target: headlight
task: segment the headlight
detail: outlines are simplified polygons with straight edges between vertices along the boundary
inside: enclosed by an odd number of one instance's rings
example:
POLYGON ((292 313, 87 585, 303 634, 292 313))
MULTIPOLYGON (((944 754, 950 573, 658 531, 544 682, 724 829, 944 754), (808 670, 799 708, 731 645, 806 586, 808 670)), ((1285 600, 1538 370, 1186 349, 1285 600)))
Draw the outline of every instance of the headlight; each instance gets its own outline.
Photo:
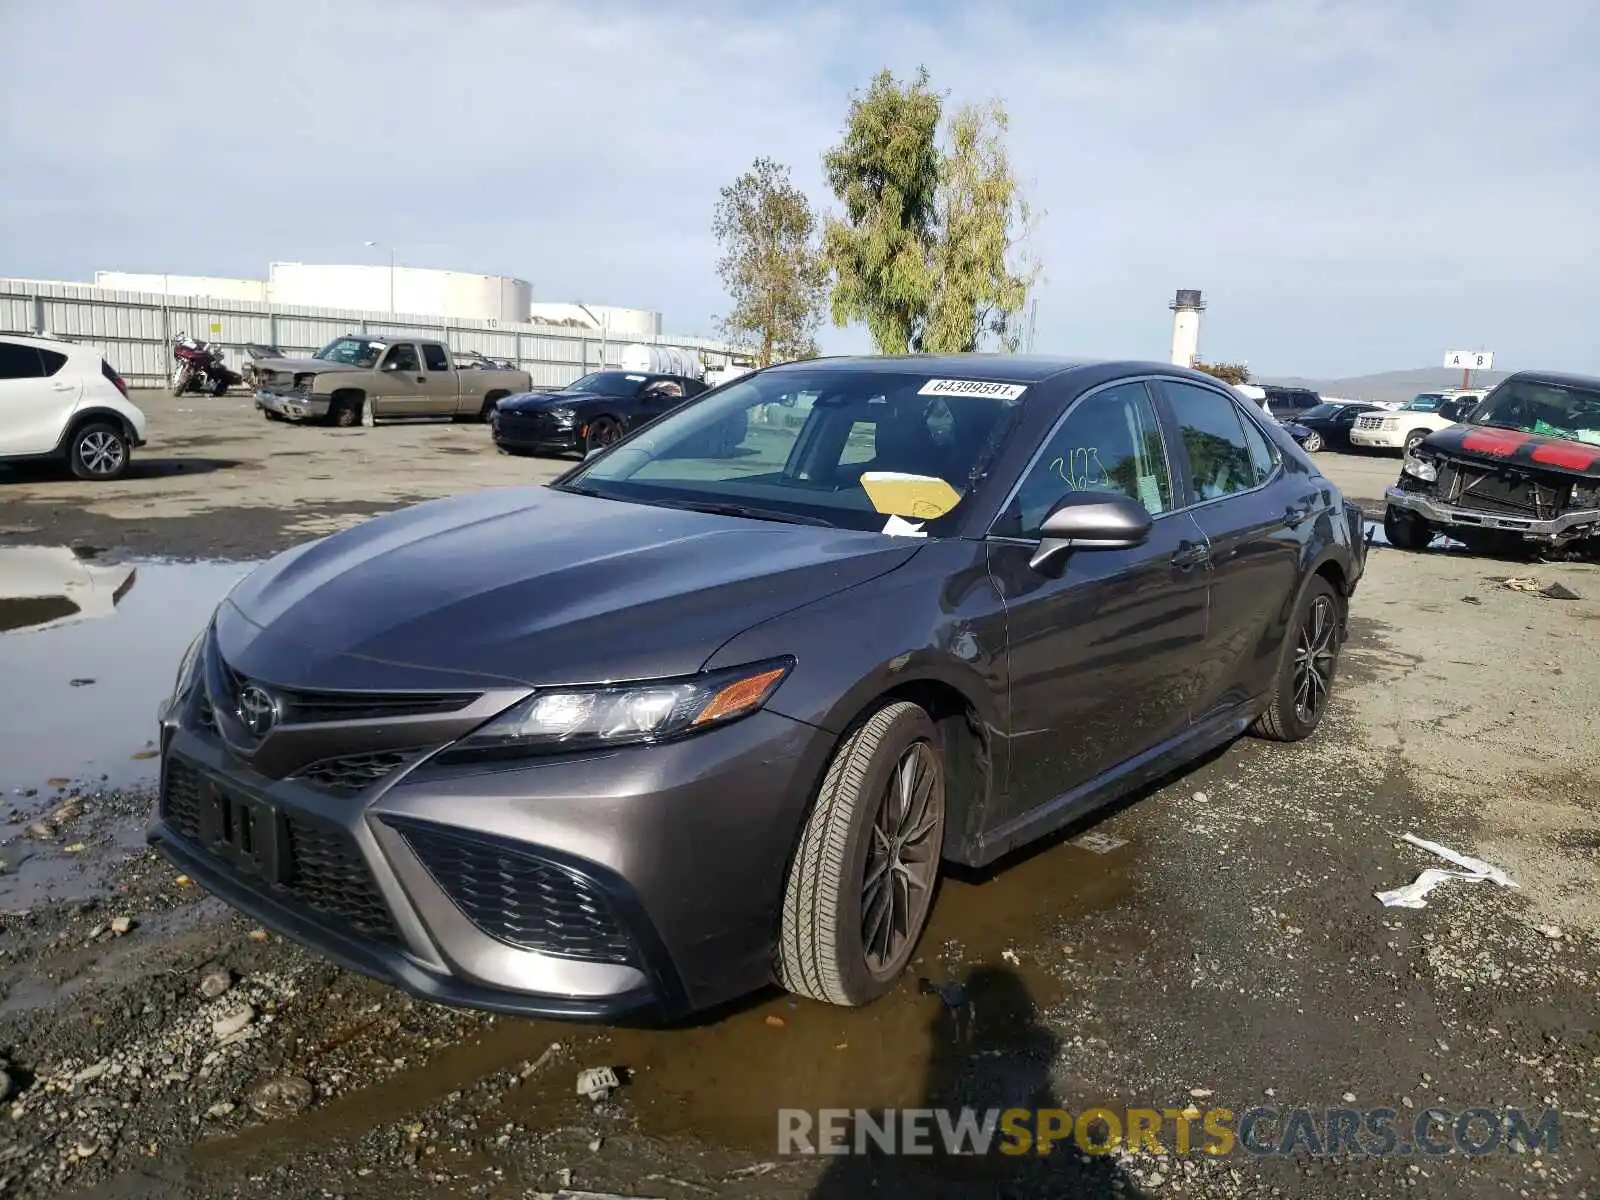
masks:
POLYGON ((185 652, 178 668, 173 691, 174 697, 181 697, 186 694, 194 680, 202 646, 209 628, 209 622, 207 627, 193 640, 185 652))
POLYGON ((1380 427, 1386 430, 1392 430, 1398 428, 1399 422, 1398 418, 1384 418, 1380 427))
POLYGON ((553 689, 536 693, 487 723, 460 743, 458 751, 497 750, 540 753, 565 752, 598 747, 665 740, 721 725, 760 710, 792 668, 793 660, 785 659, 680 679, 589 688, 553 689))
POLYGON ((548 411, 548 415, 556 421, 564 423, 569 423, 575 420, 576 416, 575 410, 568 408, 556 408, 548 411))
POLYGON ((1438 477, 1438 468, 1433 462, 1420 458, 1408 453, 1403 459, 1402 472, 1425 482, 1435 482, 1438 477))

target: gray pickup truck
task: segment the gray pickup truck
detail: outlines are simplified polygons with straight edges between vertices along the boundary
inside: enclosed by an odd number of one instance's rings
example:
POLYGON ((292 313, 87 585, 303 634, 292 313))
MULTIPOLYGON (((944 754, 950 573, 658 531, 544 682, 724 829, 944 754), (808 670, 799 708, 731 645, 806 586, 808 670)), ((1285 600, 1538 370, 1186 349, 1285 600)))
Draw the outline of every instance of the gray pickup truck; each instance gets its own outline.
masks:
POLYGON ((256 406, 271 420, 327 421, 340 426, 358 425, 369 399, 374 421, 448 417, 458 420, 487 421, 498 399, 532 390, 531 376, 523 370, 460 368, 444 343, 417 337, 375 337, 351 334, 336 339, 309 358, 263 358, 253 362, 256 406))

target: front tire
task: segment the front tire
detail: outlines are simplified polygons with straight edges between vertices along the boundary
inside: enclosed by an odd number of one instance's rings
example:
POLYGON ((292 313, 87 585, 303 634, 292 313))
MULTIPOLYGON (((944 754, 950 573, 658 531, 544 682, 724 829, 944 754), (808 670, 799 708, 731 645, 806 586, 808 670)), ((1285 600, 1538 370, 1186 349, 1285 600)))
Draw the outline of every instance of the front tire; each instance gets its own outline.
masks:
POLYGON ((1342 599, 1324 576, 1313 576, 1298 604, 1286 638, 1269 705, 1252 726, 1252 733, 1273 740, 1288 742, 1306 739, 1320 726, 1329 699, 1344 629, 1344 608, 1342 599))
POLYGON ((1383 525, 1386 540, 1395 548, 1414 552, 1427 549, 1434 537, 1435 531, 1424 519, 1410 510, 1391 505, 1386 508, 1383 525))
POLYGON ((938 875, 945 817, 944 767, 936 727, 922 707, 898 700, 876 710, 841 742, 831 761, 789 869, 783 904, 777 967, 779 981, 787 990, 825 1003, 852 1007, 868 1004, 889 990, 909 961, 926 924, 938 875))
POLYGON ((171 394, 175 397, 182 396, 189 386, 191 373, 187 366, 181 364, 174 368, 171 383, 171 394))
POLYGON ((1417 446, 1428 436, 1431 431, 1424 429, 1417 429, 1408 433, 1405 439, 1402 453, 1410 456, 1417 446))
POLYGON ((68 449, 69 466, 74 476, 84 480, 107 481, 119 478, 126 472, 131 456, 131 449, 122 429, 106 422, 94 422, 83 427, 74 434, 68 449))
POLYGON ((330 417, 331 423, 337 428, 350 428, 359 424, 361 420, 361 402, 345 397, 332 402, 330 417))
POLYGON ((1325 449, 1325 443, 1323 437, 1317 431, 1313 431, 1307 435, 1302 444, 1303 448, 1310 453, 1315 453, 1325 449))
POLYGON ((623 431, 619 422, 610 417, 599 417, 589 425, 586 440, 586 453, 606 448, 621 439, 623 431))

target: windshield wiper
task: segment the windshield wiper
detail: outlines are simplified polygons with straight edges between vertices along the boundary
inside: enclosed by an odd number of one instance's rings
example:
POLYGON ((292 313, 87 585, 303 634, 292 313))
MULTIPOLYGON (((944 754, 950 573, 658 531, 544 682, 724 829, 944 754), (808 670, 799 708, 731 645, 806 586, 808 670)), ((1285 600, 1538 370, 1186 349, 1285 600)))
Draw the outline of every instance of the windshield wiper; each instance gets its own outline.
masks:
POLYGON ((819 517, 760 508, 729 502, 675 501, 658 501, 665 506, 684 509, 716 515, 732 516, 786 523, 834 528, 833 523, 819 517))

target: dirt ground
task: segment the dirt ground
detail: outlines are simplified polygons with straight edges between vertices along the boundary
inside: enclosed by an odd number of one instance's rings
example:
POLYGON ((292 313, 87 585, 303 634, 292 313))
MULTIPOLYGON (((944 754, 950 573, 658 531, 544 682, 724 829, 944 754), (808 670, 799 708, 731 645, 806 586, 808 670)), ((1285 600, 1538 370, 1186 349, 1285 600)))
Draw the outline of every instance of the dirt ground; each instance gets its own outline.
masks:
MULTIPOLYGON (((659 1198, 925 1196, 1600 1197, 1600 568, 1578 564, 1506 564, 1440 549, 1417 555, 1373 546, 1328 722, 1309 742, 1287 747, 1245 739, 1093 822, 986 872, 947 878, 913 972, 880 1004, 845 1012, 768 993, 676 1029, 623 1030, 483 1016, 413 1001, 262 932, 191 886, 141 845, 151 796, 153 712, 189 636, 244 565, 275 550, 421 497, 553 478, 566 464, 496 455, 482 426, 431 425, 338 431, 267 424, 241 402, 141 397, 154 433, 133 477, 108 486, 0 471, 0 570, 7 545, 71 545, 97 562, 136 562, 138 577, 111 617, 0 640, 0 1195, 510 1197, 592 1192, 659 1198), (1559 1112, 1557 1151, 1482 1155, 1129 1155, 967 1160, 779 1157, 776 1110, 961 1105, 1070 1108, 1394 1108, 1405 1125, 1428 1106, 1559 1112), (1408 832, 1490 861, 1517 884, 1447 882, 1419 909, 1383 908, 1372 894, 1448 864, 1399 839, 1408 832), (623 1086, 599 1105, 575 1095, 576 1072, 600 1064, 625 1069, 623 1086), (1566 586, 1578 599, 1551 599, 1497 582, 1510 574, 1566 586)), ((1397 469, 1394 457, 1322 455, 1318 461, 1352 498, 1374 503, 1397 469)))

